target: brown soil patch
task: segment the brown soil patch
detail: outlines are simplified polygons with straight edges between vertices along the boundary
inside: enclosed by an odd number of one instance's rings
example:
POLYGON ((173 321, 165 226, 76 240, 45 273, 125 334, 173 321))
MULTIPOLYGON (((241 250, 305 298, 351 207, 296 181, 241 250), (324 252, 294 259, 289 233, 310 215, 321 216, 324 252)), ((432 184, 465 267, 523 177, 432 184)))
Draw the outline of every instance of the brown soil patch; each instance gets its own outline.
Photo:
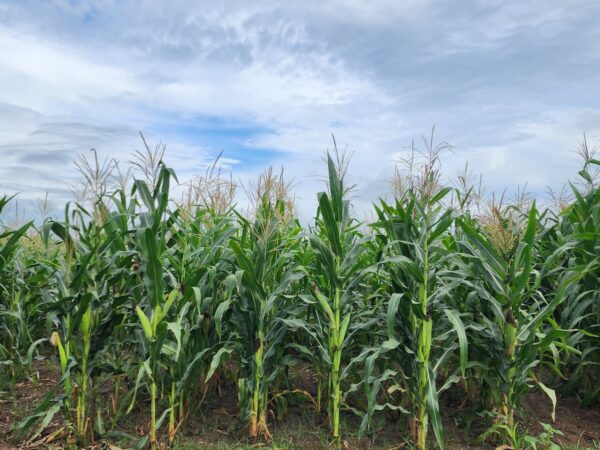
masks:
POLYGON ((560 430, 565 436, 556 436, 556 442, 565 447, 579 445, 583 448, 591 448, 595 445, 600 445, 600 407, 590 408, 582 407, 576 398, 562 397, 557 397, 556 422, 552 423, 551 413, 552 409, 551 402, 545 395, 539 392, 534 392, 527 395, 524 402, 525 408, 528 414, 527 421, 527 428, 535 433, 542 432, 539 422, 551 424, 553 428, 560 430))
MULTIPOLYGON (((39 403, 60 378, 60 372, 57 367, 50 364, 46 361, 35 361, 33 369, 28 378, 26 378, 17 382, 14 391, 5 391, 0 399, 0 450, 16 448, 8 442, 8 436, 13 431, 13 427, 30 412, 36 408, 39 403)), ((51 423, 48 428, 51 429, 58 424, 58 419, 55 423, 51 423)))
MULTIPOLYGON (((245 438, 246 430, 239 425, 235 387, 222 380, 219 389, 209 395, 207 400, 197 409, 179 430, 174 448, 185 450, 198 449, 234 449, 258 448, 317 449, 332 448, 325 416, 317 414, 311 400, 306 395, 289 395, 287 409, 281 420, 276 416, 274 404, 269 427, 275 439, 270 446, 245 438)), ((31 411, 60 378, 58 370, 46 362, 38 362, 31 380, 23 380, 17 384, 15 392, 0 399, 0 450, 15 449, 18 444, 9 442, 11 428, 31 411)), ((563 448, 574 449, 577 444, 580 449, 592 448, 600 442, 600 407, 582 408, 575 398, 558 398, 556 421, 552 426, 564 433, 564 437, 556 436, 555 440, 563 448)), ((475 418, 466 433, 469 415, 459 389, 444 394, 441 399, 441 409, 449 450, 494 448, 478 444, 476 438, 483 430, 475 418)), ((380 449, 401 448, 407 437, 396 417, 377 424, 374 438, 357 438, 356 434, 360 425, 360 419, 346 412, 343 417, 343 433, 346 437, 341 446, 347 449, 380 449)), ((551 402, 542 393, 534 392, 525 397, 524 403, 526 415, 521 422, 531 435, 537 435, 543 431, 540 422, 551 423, 551 402)), ((143 408, 122 419, 118 430, 138 436, 147 429, 148 417, 143 408)), ((314 396, 314 373, 299 367, 294 384, 296 388, 314 396)), ((62 420, 59 412, 45 435, 58 427, 62 420)), ((125 441, 116 441, 110 443, 125 449, 130 443, 125 441)), ((146 396, 140 391, 138 400, 143 404, 146 396)), ((61 448, 59 443, 53 448, 61 448)))

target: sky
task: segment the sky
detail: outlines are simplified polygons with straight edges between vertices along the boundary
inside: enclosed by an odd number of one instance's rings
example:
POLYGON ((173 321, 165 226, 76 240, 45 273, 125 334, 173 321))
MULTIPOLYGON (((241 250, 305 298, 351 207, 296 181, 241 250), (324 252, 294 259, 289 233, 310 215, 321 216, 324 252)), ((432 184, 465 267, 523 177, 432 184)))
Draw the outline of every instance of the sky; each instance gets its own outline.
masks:
POLYGON ((316 193, 324 188, 322 154, 332 147, 332 132, 339 146, 354 153, 348 173, 349 182, 355 183, 354 201, 357 214, 365 214, 370 202, 389 195, 389 181, 397 161, 435 125, 435 139, 453 144, 454 152, 443 155, 443 171, 450 181, 468 160, 472 173, 481 174, 490 191, 514 190, 525 183, 532 194, 542 196, 547 185, 556 189, 576 174, 581 164, 574 152, 584 132, 592 146, 600 142, 600 2, 593 0, 495 1, 435 0, 224 1, 0 0, 0 195, 17 193, 23 209, 31 214, 34 200, 47 194, 57 209, 73 197, 69 188, 78 178, 72 160, 94 148, 100 155, 127 161, 131 152, 142 148, 140 130, 151 144, 167 144, 166 162, 177 171, 181 183, 204 172, 206 166, 223 150, 223 170, 231 170, 235 179, 246 183, 270 165, 285 167, 286 176, 293 181, 300 216, 308 220, 315 213, 316 193))

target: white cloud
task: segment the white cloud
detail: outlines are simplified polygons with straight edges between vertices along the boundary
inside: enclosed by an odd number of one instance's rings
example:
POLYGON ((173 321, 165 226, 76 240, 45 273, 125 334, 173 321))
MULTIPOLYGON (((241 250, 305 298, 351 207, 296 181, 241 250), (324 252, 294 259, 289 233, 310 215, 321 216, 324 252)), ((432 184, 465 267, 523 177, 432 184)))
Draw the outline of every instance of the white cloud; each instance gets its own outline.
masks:
POLYGON ((23 36, 0 28, 0 84, 11 88, 2 90, 2 101, 42 112, 62 113, 67 114, 72 113, 71 107, 77 108, 82 103, 90 105, 95 101, 122 96, 135 91, 135 83, 131 76, 120 68, 95 63, 75 53, 72 48, 62 46, 28 36, 23 36))
POLYGON ((379 1, 287 2, 162 2, 96 1, 90 2, 4 3, 0 1, 0 122, 1 186, 8 191, 21 191, 24 198, 39 196, 47 187, 62 201, 68 195, 64 185, 75 176, 68 159, 94 146, 103 155, 120 157, 141 146, 136 130, 144 130, 152 141, 165 140, 171 164, 186 177, 203 170, 207 161, 222 149, 239 177, 254 177, 262 164, 248 162, 252 153, 270 149, 268 164, 284 164, 296 181, 304 216, 309 218, 324 167, 319 160, 324 149, 331 148, 330 133, 356 154, 349 176, 360 185, 356 194, 359 206, 385 192, 394 161, 411 141, 437 124, 439 137, 457 145, 454 153, 444 159, 447 175, 453 175, 469 158, 473 171, 482 172, 493 189, 512 187, 528 179, 535 188, 563 181, 576 170, 577 162, 569 151, 584 130, 593 137, 600 135, 597 85, 600 80, 597 39, 600 27, 592 18, 600 9, 596 2, 580 1, 568 6, 558 1, 521 4, 494 2, 379 1), (234 130, 217 132, 197 125, 207 118, 234 123, 251 131, 238 137, 234 130))

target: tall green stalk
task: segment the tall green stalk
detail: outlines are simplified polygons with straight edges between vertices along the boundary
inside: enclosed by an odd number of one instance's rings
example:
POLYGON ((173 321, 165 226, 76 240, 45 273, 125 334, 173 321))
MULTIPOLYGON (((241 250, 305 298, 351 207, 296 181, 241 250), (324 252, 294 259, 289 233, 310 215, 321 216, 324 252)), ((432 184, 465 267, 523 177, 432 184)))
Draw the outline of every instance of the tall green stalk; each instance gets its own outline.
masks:
POLYGON ((366 244, 369 238, 362 235, 359 230, 360 224, 350 217, 350 203, 347 198, 348 190, 344 185, 343 174, 345 161, 338 159, 338 166, 328 154, 328 182, 329 192, 318 193, 319 208, 315 228, 309 236, 310 250, 313 256, 309 273, 309 280, 312 286, 312 296, 303 298, 316 315, 314 322, 296 320, 294 326, 305 330, 316 346, 313 363, 323 368, 327 378, 327 409, 332 437, 339 442, 341 436, 340 423, 340 414, 345 397, 342 384, 347 375, 344 364, 350 365, 351 349, 360 350, 360 345, 353 346, 348 338, 352 319, 355 333, 366 329, 372 312, 367 306, 368 296, 364 296, 364 287, 361 283, 365 282, 370 262, 366 244))
MULTIPOLYGON (((445 207, 443 199, 451 190, 438 186, 436 172, 429 172, 430 179, 422 190, 410 189, 397 199, 394 207, 383 202, 377 208, 378 220, 372 225, 376 232, 381 254, 380 266, 388 284, 389 297, 385 319, 388 325, 387 337, 368 359, 379 362, 392 361, 396 364, 388 371, 373 375, 372 389, 369 393, 369 405, 361 430, 371 423, 371 417, 377 409, 383 407, 410 412, 409 429, 412 439, 421 450, 427 448, 428 430, 432 427, 438 446, 444 448, 444 438, 438 403, 438 389, 436 385, 436 374, 446 359, 452 357, 451 349, 460 349, 460 365, 455 369, 455 373, 441 389, 445 389, 463 376, 467 365, 467 343, 464 326, 458 312, 452 307, 450 302, 453 291, 460 282, 453 279, 451 269, 453 262, 448 246, 453 243, 449 238, 449 231, 454 219, 452 210, 445 207), (382 384, 391 382, 406 388, 406 398, 378 405, 376 394, 382 390, 382 384), (434 348, 434 339, 438 343, 434 348)), ((372 361, 367 368, 372 371, 372 361)))
POLYGON ((81 362, 81 370, 78 397, 76 423, 77 430, 80 436, 86 436, 87 421, 86 406, 88 399, 88 365, 91 341, 92 317, 91 305, 89 305, 83 314, 80 325, 80 332, 82 341, 81 362))
POLYGON ((278 379, 286 367, 282 365, 286 333, 285 321, 292 305, 290 297, 294 284, 304 276, 296 258, 297 247, 300 241, 297 237, 299 227, 296 221, 291 217, 281 178, 275 179, 268 171, 261 180, 256 205, 255 220, 251 222, 239 217, 239 237, 230 241, 229 245, 232 250, 237 271, 234 277, 238 298, 225 301, 217 309, 217 329, 221 331, 221 319, 226 313, 231 315, 231 322, 239 324, 236 331, 242 341, 229 342, 225 348, 238 349, 241 356, 242 375, 238 384, 244 392, 240 392, 242 418, 248 422, 248 433, 251 438, 263 437, 268 440, 272 438, 267 425, 269 392, 275 389, 278 379))
MULTIPOLYGON (((151 401, 150 413, 149 442, 151 448, 158 448, 157 431, 157 385, 160 380, 160 366, 163 351, 169 328, 169 315, 171 308, 180 295, 180 288, 176 287, 166 294, 166 290, 164 261, 169 237, 168 232, 170 223, 165 218, 168 212, 170 178, 174 175, 171 170, 162 165, 152 193, 146 183, 140 180, 136 180, 135 189, 147 210, 140 225, 136 231, 136 244, 139 250, 144 290, 144 295, 139 300, 135 310, 145 338, 145 344, 148 348, 147 357, 139 369, 138 382, 145 376, 148 378, 151 401)), ((133 401, 129 409, 133 408, 133 401)))
MULTIPOLYGON (((552 314, 567 298, 579 279, 589 272, 590 267, 575 267, 559 274, 555 291, 545 294, 539 289, 546 270, 554 271, 552 259, 559 257, 565 249, 557 249, 553 257, 549 258, 540 266, 536 265, 536 235, 538 231, 538 211, 534 203, 521 222, 503 220, 504 227, 512 225, 510 231, 514 236, 514 242, 507 249, 499 249, 487 230, 478 228, 472 220, 464 218, 458 222, 463 234, 460 244, 468 260, 478 262, 468 266, 471 273, 465 272, 478 297, 476 302, 471 300, 465 305, 472 315, 472 319, 476 324, 470 333, 470 345, 473 357, 482 373, 481 394, 488 403, 483 406, 494 414, 494 420, 485 436, 490 435, 506 426, 508 430, 515 426, 515 416, 521 412, 521 398, 536 384, 552 401, 552 418, 556 405, 556 393, 536 376, 535 371, 541 361, 554 352, 557 347, 564 347, 563 339, 570 334, 569 330, 561 329, 552 318, 552 314)), ((549 368, 560 373, 560 361, 549 358, 546 363, 549 368)))

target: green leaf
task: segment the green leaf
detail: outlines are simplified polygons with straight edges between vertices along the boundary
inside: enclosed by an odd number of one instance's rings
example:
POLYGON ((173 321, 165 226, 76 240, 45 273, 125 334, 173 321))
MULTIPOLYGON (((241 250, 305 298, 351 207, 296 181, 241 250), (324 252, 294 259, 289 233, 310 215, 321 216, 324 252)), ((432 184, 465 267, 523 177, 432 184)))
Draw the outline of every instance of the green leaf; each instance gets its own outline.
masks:
POLYGON ((142 326, 144 333, 145 336, 148 342, 151 342, 153 338, 154 333, 153 332, 151 324, 148 318, 141 308, 138 305, 136 308, 136 312, 142 326))
POLYGON ((215 320, 215 326, 218 336, 221 337, 222 335, 222 322, 223 316, 230 306, 233 300, 226 300, 221 302, 217 308, 214 316, 215 320))
POLYGON ((145 262, 145 268, 144 277, 150 298, 153 309, 161 304, 164 292, 163 269, 162 263, 156 236, 152 229, 147 228, 139 233, 142 233, 141 239, 146 253, 144 258, 145 262))
POLYGON ((221 347, 216 353, 213 357, 211 361, 210 367, 206 377, 206 381, 207 383, 214 374, 220 365, 221 359, 223 355, 227 355, 232 353, 234 349, 229 347, 221 347))
POLYGON ((137 191, 140 195, 143 202, 150 212, 154 212, 155 206, 154 200, 150 192, 146 183, 142 180, 134 180, 134 192, 137 191))
POLYGON ((457 311, 449 309, 444 309, 444 313, 452 324, 457 334, 459 340, 460 356, 460 366, 462 375, 464 378, 468 359, 468 343, 464 325, 457 311))
POLYGON ((441 450, 445 449, 444 437, 441 417, 439 409, 439 402, 435 382, 435 375, 431 367, 428 367, 427 399, 428 412, 436 440, 441 450))
POLYGON ((386 315, 387 321, 387 326, 388 338, 392 339, 395 336, 394 329, 396 321, 396 316, 401 298, 402 298, 403 294, 392 294, 388 303, 387 316, 386 315))
POLYGON ((335 218, 331 203, 326 193, 320 192, 318 196, 319 209, 323 217, 323 221, 332 250, 336 256, 341 257, 342 255, 342 249, 340 241, 340 234, 338 224, 335 218))
POLYGON ((178 288, 176 288, 171 291, 167 297, 167 299, 161 313, 160 320, 167 316, 168 312, 176 298, 179 296, 180 292, 178 288))
POLYGON ((339 342, 340 343, 338 343, 340 347, 343 345, 347 330, 350 322, 351 315, 349 312, 344 318, 340 327, 339 342))
POLYGON ((335 323, 335 316, 331 307, 326 297, 317 289, 315 289, 315 296, 322 310, 327 316, 329 319, 331 324, 335 323))
POLYGON ((545 394, 548 396, 552 403, 552 408, 551 417, 553 422, 557 421, 556 420, 556 415, 555 417, 557 400, 556 394, 554 390, 548 387, 538 380, 536 380, 537 383, 545 394))

